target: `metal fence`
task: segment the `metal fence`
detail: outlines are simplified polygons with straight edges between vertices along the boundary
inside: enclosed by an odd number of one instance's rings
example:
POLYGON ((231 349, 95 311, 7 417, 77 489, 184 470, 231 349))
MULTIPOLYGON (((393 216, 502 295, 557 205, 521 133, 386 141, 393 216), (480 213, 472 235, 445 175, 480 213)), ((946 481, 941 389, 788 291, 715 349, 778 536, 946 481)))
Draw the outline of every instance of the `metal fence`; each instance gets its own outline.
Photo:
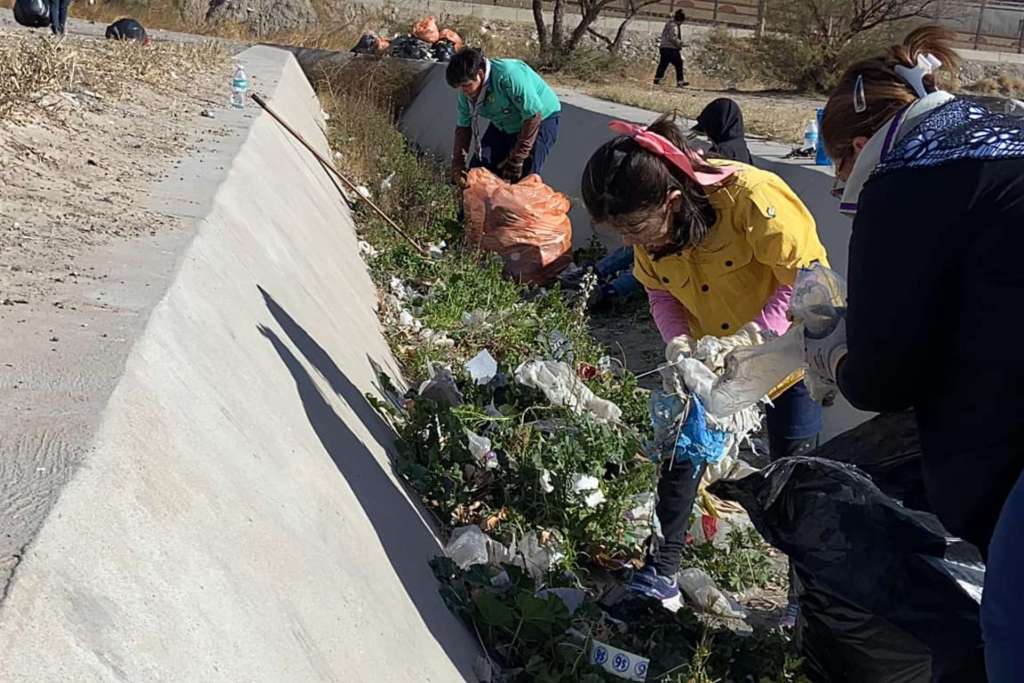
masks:
MULTIPOLYGON (((957 47, 990 51, 1024 53, 1024 0, 977 0, 971 1, 937 0, 932 6, 932 14, 929 18, 955 31, 957 47)), ((764 31, 766 23, 771 23, 772 0, 660 0, 644 7, 637 16, 647 20, 668 19, 678 8, 684 11, 689 22, 752 30, 756 33, 764 31)), ((469 0, 476 3, 528 9, 533 6, 531 0, 469 0)), ((617 0, 604 11, 606 16, 625 16, 626 0, 617 0)), ((552 0, 544 0, 544 8, 550 10, 553 6, 552 0)))

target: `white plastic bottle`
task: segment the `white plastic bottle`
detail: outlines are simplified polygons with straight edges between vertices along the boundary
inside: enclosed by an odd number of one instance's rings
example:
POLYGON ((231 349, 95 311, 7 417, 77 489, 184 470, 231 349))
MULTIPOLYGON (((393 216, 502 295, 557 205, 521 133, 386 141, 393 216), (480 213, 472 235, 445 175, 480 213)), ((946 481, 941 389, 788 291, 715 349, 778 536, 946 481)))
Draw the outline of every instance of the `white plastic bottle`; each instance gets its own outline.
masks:
POLYGON ((819 133, 818 125, 816 120, 812 119, 805 128, 804 135, 804 141, 803 150, 816 150, 817 148, 819 133))
POLYGON ((245 102, 249 86, 249 82, 245 71, 242 65, 238 64, 235 67, 231 82, 231 104, 234 108, 241 109, 245 107, 245 102))

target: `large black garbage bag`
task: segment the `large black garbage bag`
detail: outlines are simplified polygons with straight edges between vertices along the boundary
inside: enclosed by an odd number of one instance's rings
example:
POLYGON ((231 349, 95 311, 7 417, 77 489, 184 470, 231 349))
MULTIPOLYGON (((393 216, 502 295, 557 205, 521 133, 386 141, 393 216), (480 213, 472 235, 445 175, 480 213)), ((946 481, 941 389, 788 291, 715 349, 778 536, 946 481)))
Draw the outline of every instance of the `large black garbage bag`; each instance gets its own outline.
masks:
POLYGON ((372 33, 364 33, 361 37, 356 45, 352 48, 351 52, 357 54, 376 54, 377 51, 378 37, 372 33))
POLYGON ((757 529, 768 542, 789 556, 801 610, 799 636, 808 668, 816 680, 834 683, 959 683, 985 680, 978 610, 984 571, 974 548, 951 538, 932 514, 907 509, 883 492, 856 467, 815 457, 785 458, 739 481, 718 481, 708 489, 721 498, 741 503, 757 529))
POLYGON ((107 27, 105 33, 106 39, 137 41, 143 43, 147 42, 147 34, 142 24, 135 19, 127 18, 122 18, 107 27))
POLYGON ((433 59, 432 48, 431 44, 410 36, 400 36, 392 39, 388 52, 389 56, 400 58, 418 60, 429 60, 433 59))
POLYGON ((13 9, 15 21, 20 25, 33 28, 40 28, 50 25, 49 8, 47 0, 16 0, 13 9))
POLYGON ((449 62, 456 53, 455 45, 451 41, 443 39, 440 40, 432 46, 432 55, 435 60, 439 62, 449 62))
POLYGON ((827 442, 814 452, 813 456, 855 465, 869 476, 884 493, 898 500, 911 509, 929 512, 933 511, 926 498, 921 467, 921 449, 918 428, 913 410, 900 413, 879 415, 827 442))

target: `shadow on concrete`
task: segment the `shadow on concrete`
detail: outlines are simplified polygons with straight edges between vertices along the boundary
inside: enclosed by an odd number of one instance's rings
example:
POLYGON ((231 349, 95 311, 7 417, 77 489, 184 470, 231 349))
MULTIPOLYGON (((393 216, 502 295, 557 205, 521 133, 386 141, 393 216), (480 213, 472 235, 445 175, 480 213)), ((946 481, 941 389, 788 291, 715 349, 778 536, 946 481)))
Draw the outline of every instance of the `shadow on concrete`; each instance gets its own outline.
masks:
MULTIPOLYGON (((331 406, 301 362, 273 330, 259 324, 258 330, 271 344, 291 374, 310 425, 353 492, 374 529, 399 580, 433 637, 466 680, 472 680, 472 662, 477 654, 468 634, 448 611, 439 596, 437 584, 427 562, 441 551, 421 517, 374 457, 331 406)), ((319 370, 327 378, 339 380, 345 377, 325 354, 317 360, 330 366, 319 370)), ((300 339, 313 341, 299 328, 290 330, 300 339)), ((324 351, 317 345, 310 353, 314 356, 324 351)), ((275 318, 284 311, 274 303, 275 318)), ((359 561, 358 553, 349 560, 359 561)), ((266 294, 269 306, 274 300, 266 294)), ((402 656, 400 649, 396 649, 395 656, 402 656)))
POLYGON ((280 327, 304 357, 328 383, 333 391, 344 399, 376 441, 388 451, 389 455, 393 455, 395 434, 393 429, 367 400, 363 393, 357 388, 337 366, 323 347, 318 344, 276 301, 263 287, 258 287, 268 309, 280 327))

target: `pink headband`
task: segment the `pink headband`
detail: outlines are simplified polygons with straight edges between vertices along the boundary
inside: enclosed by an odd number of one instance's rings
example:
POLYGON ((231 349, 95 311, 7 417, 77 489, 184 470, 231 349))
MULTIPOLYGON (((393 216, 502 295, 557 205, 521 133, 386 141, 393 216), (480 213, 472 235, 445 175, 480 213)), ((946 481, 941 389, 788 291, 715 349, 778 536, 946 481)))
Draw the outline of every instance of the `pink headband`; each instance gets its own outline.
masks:
POLYGON ((732 175, 736 169, 728 167, 716 168, 713 173, 695 171, 694 162, 699 160, 681 150, 670 141, 661 135, 650 131, 645 127, 623 121, 611 121, 608 126, 613 132, 630 137, 636 141, 641 147, 663 158, 674 166, 699 185, 704 187, 716 184, 732 175))

